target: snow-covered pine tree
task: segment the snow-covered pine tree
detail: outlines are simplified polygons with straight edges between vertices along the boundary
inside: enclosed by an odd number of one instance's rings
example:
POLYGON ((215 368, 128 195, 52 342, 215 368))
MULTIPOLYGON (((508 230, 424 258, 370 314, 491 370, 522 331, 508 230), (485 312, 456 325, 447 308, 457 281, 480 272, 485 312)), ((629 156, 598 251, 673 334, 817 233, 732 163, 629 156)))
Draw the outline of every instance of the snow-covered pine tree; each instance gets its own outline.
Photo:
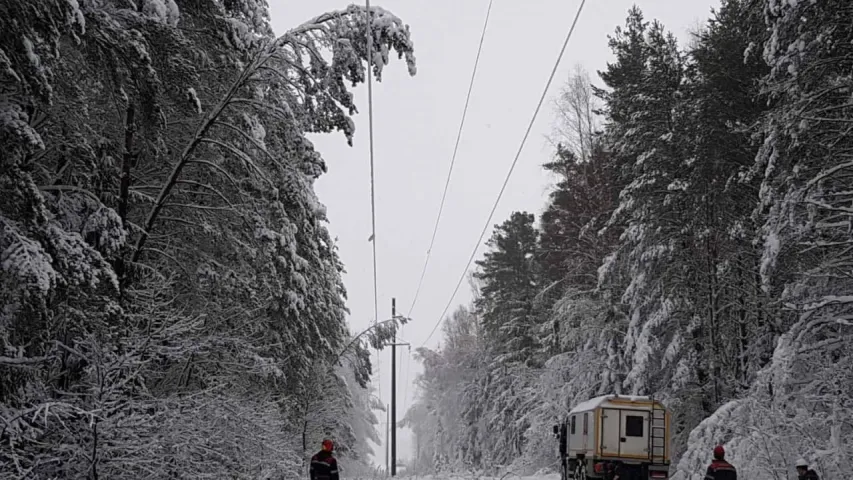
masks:
POLYGON ((635 7, 629 13, 624 30, 619 27, 609 43, 617 59, 600 75, 610 90, 599 92, 606 103, 607 122, 605 136, 613 159, 619 166, 626 185, 620 193, 620 203, 610 221, 610 225, 624 226, 620 244, 604 265, 603 284, 623 285, 622 297, 630 322, 623 347, 632 367, 625 380, 626 389, 636 394, 649 394, 665 383, 656 365, 663 361, 663 354, 672 343, 680 341, 676 332, 685 328, 693 317, 691 273, 684 268, 684 259, 690 256, 689 243, 692 233, 680 197, 684 195, 683 163, 689 161, 685 156, 678 120, 684 74, 684 60, 673 36, 658 22, 646 23, 641 12, 635 7))
POLYGON ((473 276, 481 283, 480 296, 475 302, 483 326, 483 334, 491 352, 498 363, 527 362, 533 361, 536 344, 537 319, 534 310, 534 299, 538 291, 535 257, 538 237, 533 215, 522 212, 513 212, 509 219, 496 227, 492 236, 486 243, 491 249, 484 255, 484 259, 476 262, 479 269, 473 276))
POLYGON ((792 469, 790 458, 805 457, 823 477, 843 476, 853 456, 846 423, 839 419, 849 414, 850 384, 850 303, 845 301, 851 291, 849 251, 849 161, 846 144, 851 82, 850 43, 853 38, 847 19, 853 12, 846 3, 761 1, 755 7, 766 22, 767 41, 750 45, 747 55, 762 50, 769 69, 763 83, 771 107, 762 128, 764 143, 756 159, 753 172, 761 183, 755 217, 761 228, 755 233, 764 255, 753 271, 775 309, 773 317, 755 325, 764 328, 764 335, 754 339, 748 360, 762 369, 752 380, 748 395, 727 403, 691 433, 691 448, 679 465, 679 478, 690 478, 703 450, 714 442, 729 441, 741 471, 753 477, 787 476, 792 469))
POLYGON ((754 1, 725 1, 702 30, 696 33, 689 54, 690 61, 685 89, 683 124, 687 126, 684 138, 689 146, 683 175, 685 194, 680 198, 689 214, 683 221, 691 230, 691 256, 685 259, 685 267, 693 274, 694 290, 691 301, 694 306, 694 320, 679 342, 672 345, 664 368, 680 372, 670 386, 673 406, 696 414, 684 420, 684 428, 675 439, 676 444, 684 445, 689 430, 723 403, 743 392, 767 358, 768 347, 772 342, 769 330, 769 306, 756 281, 758 251, 749 240, 756 227, 749 214, 755 201, 756 181, 747 174, 759 146, 753 138, 767 105, 759 90, 766 67, 754 48, 749 47, 763 42, 764 31, 756 25, 754 1))
POLYGON ((555 159, 543 167, 557 175, 558 180, 549 196, 550 200, 540 218, 540 235, 537 256, 538 273, 541 286, 535 302, 543 317, 542 328, 539 334, 541 346, 547 355, 564 351, 566 328, 561 322, 555 308, 566 296, 583 301, 579 296, 592 296, 606 303, 606 287, 597 291, 599 265, 615 245, 618 238, 617 228, 608 229, 605 235, 597 235, 605 225, 617 203, 617 194, 620 189, 614 163, 610 161, 599 140, 595 138, 590 143, 592 150, 588 159, 582 160, 559 144, 555 159))
POLYGON ((486 380, 482 393, 485 429, 478 432, 481 444, 491 453, 491 468, 512 463, 523 451, 524 435, 527 425, 524 416, 525 393, 533 378, 530 368, 538 368, 543 360, 539 344, 540 318, 536 309, 535 300, 539 290, 539 276, 537 271, 536 254, 538 235, 532 213, 514 212, 508 220, 497 226, 487 244, 491 248, 478 263, 478 271, 473 274, 480 283, 479 297, 474 300, 482 326, 482 335, 487 353, 486 380))
POLYGON ((849 20, 853 12, 848 2, 781 2, 770 0, 760 2, 769 34, 762 50, 769 69, 763 85, 772 105, 763 128, 764 143, 753 167, 761 182, 755 216, 761 227, 757 237, 764 251, 757 269, 765 292, 781 307, 772 320, 771 337, 775 344, 771 358, 752 385, 748 396, 725 405, 691 434, 693 448, 678 467, 686 479, 697 461, 698 449, 723 439, 733 444, 740 470, 751 476, 786 475, 791 469, 790 458, 804 457, 826 478, 844 475, 853 457, 848 423, 840 419, 850 414, 851 356, 851 255, 850 174, 851 170, 849 125, 851 114, 850 95, 853 88, 853 32, 849 20))
POLYGON ((608 237, 601 238, 597 234, 611 214, 615 204, 618 190, 618 180, 605 151, 598 138, 593 138, 590 144, 591 150, 587 158, 582 158, 559 143, 555 158, 542 166, 557 177, 557 181, 549 197, 549 202, 540 218, 541 235, 537 257, 546 293, 553 292, 557 299, 569 286, 590 290, 597 286, 597 270, 603 257, 607 254, 615 236, 610 232, 608 237))
POLYGON ((769 0, 765 6, 765 16, 770 35, 764 49, 764 56, 770 67, 765 86, 775 105, 767 123, 765 142, 757 160, 756 170, 763 173, 759 213, 767 213, 760 237, 765 248, 760 271, 766 289, 779 295, 786 308, 785 329, 797 325, 806 330, 796 333, 801 338, 811 335, 836 337, 850 334, 843 326, 852 306, 849 296, 852 286, 847 272, 851 265, 850 235, 853 218, 849 207, 853 198, 848 185, 853 164, 848 153, 850 141, 847 129, 852 108, 849 99, 853 84, 853 62, 850 58, 853 28, 841 19, 849 17, 853 11, 846 2, 796 3, 784 4, 769 0), (830 325, 831 332, 817 333, 830 325))

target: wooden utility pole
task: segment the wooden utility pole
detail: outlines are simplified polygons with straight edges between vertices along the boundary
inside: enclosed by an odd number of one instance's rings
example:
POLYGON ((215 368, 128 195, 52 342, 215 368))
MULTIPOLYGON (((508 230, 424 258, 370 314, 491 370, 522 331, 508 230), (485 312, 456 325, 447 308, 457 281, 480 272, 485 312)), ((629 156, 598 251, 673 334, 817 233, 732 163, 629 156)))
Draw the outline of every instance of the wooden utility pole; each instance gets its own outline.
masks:
MULTIPOLYGON (((390 460, 390 472, 391 476, 396 476, 396 385, 396 346, 410 346, 410 343, 397 343, 395 332, 394 339, 391 344, 391 394, 390 417, 390 447, 391 451, 390 460)), ((396 299, 392 297, 392 318, 396 318, 396 299)))
MULTIPOLYGON (((396 476, 396 332, 391 347, 391 357, 392 355, 391 364, 391 445, 391 476, 396 476)), ((391 318, 396 318, 396 301, 394 297, 391 300, 391 318)))
POLYGON ((388 476, 390 472, 389 455, 389 446, 390 418, 390 408, 386 403, 386 411, 385 446, 385 465, 386 467, 385 472, 385 476, 388 476))

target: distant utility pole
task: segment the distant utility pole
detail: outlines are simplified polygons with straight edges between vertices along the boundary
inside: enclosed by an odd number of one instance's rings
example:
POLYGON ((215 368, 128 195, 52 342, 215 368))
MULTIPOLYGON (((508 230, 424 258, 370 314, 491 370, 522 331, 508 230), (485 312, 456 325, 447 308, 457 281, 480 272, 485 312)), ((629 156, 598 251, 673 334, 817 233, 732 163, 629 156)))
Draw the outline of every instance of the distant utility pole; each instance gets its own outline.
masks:
POLYGON ((389 464, 389 442, 390 420, 390 408, 386 403, 386 411, 385 446, 385 465, 386 467, 385 472, 385 476, 388 476, 390 471, 389 464))
MULTIPOLYGON (((410 343, 397 343, 395 333, 394 340, 391 344, 391 355, 392 359, 391 364, 391 399, 390 414, 391 418, 389 424, 391 434, 390 445, 391 450, 390 467, 390 473, 392 477, 396 475, 396 385, 396 346, 410 346, 410 343)), ((392 318, 396 318, 396 299, 392 297, 392 318)))

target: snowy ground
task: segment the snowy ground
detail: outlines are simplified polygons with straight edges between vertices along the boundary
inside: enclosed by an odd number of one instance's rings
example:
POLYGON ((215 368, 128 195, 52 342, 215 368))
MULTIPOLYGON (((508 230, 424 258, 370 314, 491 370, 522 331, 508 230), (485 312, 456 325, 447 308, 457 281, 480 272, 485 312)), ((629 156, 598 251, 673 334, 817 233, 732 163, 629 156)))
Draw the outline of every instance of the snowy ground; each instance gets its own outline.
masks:
POLYGON ((401 480, 559 480, 561 475, 552 473, 539 475, 525 476, 521 476, 509 474, 502 476, 480 476, 476 474, 466 474, 461 474, 432 475, 416 476, 401 476, 395 477, 401 480))

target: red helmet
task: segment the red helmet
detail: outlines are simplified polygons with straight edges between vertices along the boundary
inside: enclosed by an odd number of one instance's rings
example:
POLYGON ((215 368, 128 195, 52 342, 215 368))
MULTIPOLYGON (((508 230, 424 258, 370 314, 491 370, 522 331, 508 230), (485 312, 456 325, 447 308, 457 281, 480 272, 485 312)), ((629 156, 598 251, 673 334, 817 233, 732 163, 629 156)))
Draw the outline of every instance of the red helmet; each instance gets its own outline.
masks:
POLYGON ((322 446, 323 450, 331 452, 334 448, 334 444, 332 440, 328 439, 324 439, 322 442, 322 446))
POLYGON ((725 455, 725 450, 723 446, 722 445, 718 445, 714 448, 713 453, 714 457, 722 459, 725 455))

